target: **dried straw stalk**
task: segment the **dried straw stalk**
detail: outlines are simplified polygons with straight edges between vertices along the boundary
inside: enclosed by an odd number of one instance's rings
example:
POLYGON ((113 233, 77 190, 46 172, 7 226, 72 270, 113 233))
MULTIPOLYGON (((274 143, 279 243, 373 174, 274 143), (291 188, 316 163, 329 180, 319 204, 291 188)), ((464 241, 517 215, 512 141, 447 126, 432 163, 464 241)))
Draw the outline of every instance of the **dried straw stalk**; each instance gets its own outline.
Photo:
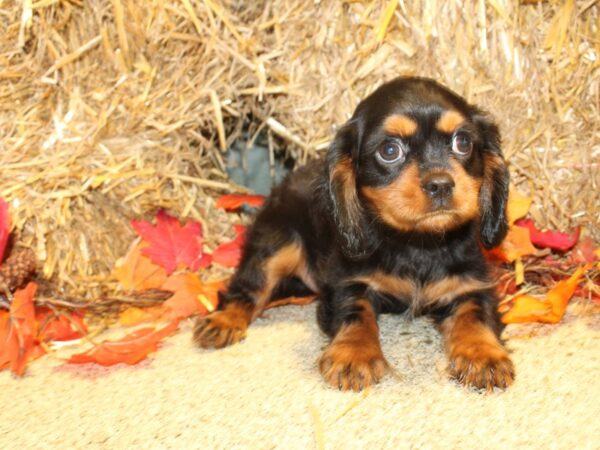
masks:
POLYGON ((358 101, 382 82, 401 74, 431 75, 490 111, 500 124, 515 183, 536 199, 533 215, 542 225, 565 229, 581 223, 598 239, 600 212, 600 85, 599 2, 595 0, 554 2, 497 0, 464 2, 440 0, 332 1, 279 0, 247 2, 236 0, 87 0, 0 1, 0 195, 10 201, 21 244, 34 248, 43 265, 43 274, 67 294, 89 298, 100 295, 116 258, 123 254, 132 237, 128 219, 149 214, 160 207, 204 222, 210 248, 228 229, 233 218, 213 209, 212 193, 233 188, 225 177, 223 151, 235 140, 263 129, 301 163, 322 153, 337 127, 346 120, 358 101))

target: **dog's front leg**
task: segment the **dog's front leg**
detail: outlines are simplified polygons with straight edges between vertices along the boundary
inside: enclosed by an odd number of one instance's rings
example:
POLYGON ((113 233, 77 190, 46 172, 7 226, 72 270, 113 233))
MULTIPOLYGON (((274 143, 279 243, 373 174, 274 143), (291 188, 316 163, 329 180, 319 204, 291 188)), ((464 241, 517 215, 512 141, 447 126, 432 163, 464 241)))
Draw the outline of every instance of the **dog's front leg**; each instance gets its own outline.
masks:
POLYGON ((444 340, 450 363, 450 375, 466 386, 491 390, 495 387, 505 388, 512 384, 514 377, 514 368, 507 351, 498 338, 497 316, 495 311, 485 311, 487 306, 496 304, 492 302, 485 303, 485 297, 478 299, 474 298, 465 301, 456 307, 452 314, 443 319, 439 324, 444 340))
POLYGON ((374 309, 370 301, 365 297, 359 297, 353 300, 349 299, 344 300, 343 307, 329 313, 339 315, 334 319, 338 325, 330 344, 321 355, 318 362, 320 371, 327 383, 342 390, 350 390, 359 391, 379 381, 385 374, 387 366, 379 341, 379 332, 374 309))

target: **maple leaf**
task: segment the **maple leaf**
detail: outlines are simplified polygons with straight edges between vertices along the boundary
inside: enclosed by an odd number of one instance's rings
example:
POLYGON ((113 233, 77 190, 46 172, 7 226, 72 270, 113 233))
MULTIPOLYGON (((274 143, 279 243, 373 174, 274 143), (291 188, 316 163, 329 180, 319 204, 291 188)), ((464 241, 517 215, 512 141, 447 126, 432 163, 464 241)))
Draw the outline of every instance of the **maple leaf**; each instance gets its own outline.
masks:
POLYGON ((150 245, 142 251, 142 254, 150 258, 152 262, 163 267, 169 275, 180 265, 194 271, 209 265, 211 261, 210 255, 203 254, 202 245, 202 227, 200 223, 193 221, 189 221, 182 227, 178 220, 163 211, 159 211, 156 216, 156 226, 144 221, 132 221, 131 223, 136 232, 150 245))
POLYGON ((509 192, 509 196, 507 204, 507 216, 508 224, 510 225, 514 224, 516 220, 522 218, 527 214, 532 203, 532 198, 523 195, 515 188, 511 184, 509 192))
POLYGON ((171 320, 181 319, 196 314, 205 314, 215 309, 218 302, 217 293, 219 289, 223 287, 223 282, 219 281, 214 283, 205 284, 193 273, 171 275, 163 285, 161 289, 173 291, 174 295, 164 302, 164 306, 167 310, 166 317, 171 320))
POLYGON ((560 281, 551 289, 547 293, 545 298, 537 298, 530 295, 520 295, 514 298, 512 306, 502 317, 502 321, 506 324, 511 323, 536 322, 550 323, 554 324, 560 322, 566 310, 567 306, 575 291, 585 271, 589 269, 590 265, 580 267, 567 279, 560 281))
POLYGON ((0 369, 9 367, 15 375, 22 376, 24 372, 26 364, 30 358, 35 347, 35 338, 37 330, 33 300, 37 287, 36 283, 30 282, 24 289, 20 289, 15 292, 10 308, 9 313, 4 311, 0 313, 0 369))
POLYGON ((235 194, 229 194, 221 196, 217 199, 215 204, 217 208, 222 208, 228 211, 234 211, 238 209, 244 205, 248 205, 254 207, 261 207, 265 201, 265 197, 261 195, 235 194))
POLYGON ((42 308, 35 312, 38 325, 37 341, 41 342, 56 341, 63 341, 82 338, 87 332, 87 327, 83 320, 83 313, 76 312, 68 313, 56 313, 48 308, 42 308))
POLYGON ((124 363, 132 365, 136 364, 146 358, 148 354, 157 350, 160 341, 167 336, 175 332, 179 325, 178 321, 175 321, 161 329, 157 330, 151 327, 138 330, 126 336, 119 340, 111 341, 106 340, 83 353, 72 355, 66 362, 77 364, 94 363, 105 366, 109 366, 120 363, 124 363))
POLYGON ((493 260, 498 260, 504 262, 512 262, 521 257, 533 254, 535 254, 536 250, 534 246, 532 245, 528 229, 513 225, 510 227, 506 237, 500 245, 488 251, 485 252, 487 258, 493 260))
POLYGON ((8 208, 8 204, 4 200, 0 198, 0 265, 1 265, 8 240, 10 232, 10 218, 8 208))
POLYGON ((236 238, 220 245, 213 251, 212 256, 214 262, 226 267, 237 267, 241 261, 242 250, 245 240, 245 227, 241 225, 234 225, 234 229, 236 233, 236 238))
POLYGON ((594 241, 589 237, 588 237, 578 242, 571 252, 569 256, 569 262, 574 263, 572 264, 589 263, 593 262, 597 259, 600 259, 600 249, 597 249, 594 241))
POLYGON ((165 307, 162 305, 144 308, 134 307, 130 307, 126 309, 119 314, 119 320, 122 325, 127 326, 131 326, 146 322, 159 321, 165 312, 165 307))
POLYGON ((141 242, 135 242, 125 257, 118 260, 113 271, 113 275, 121 284, 125 288, 131 290, 136 290, 155 289, 160 287, 167 278, 167 274, 164 268, 155 264, 143 255, 143 251, 148 248, 148 244, 141 242))
POLYGON ((575 246, 579 239, 580 229, 578 226, 573 234, 569 234, 555 231, 540 231, 531 219, 522 219, 515 222, 515 224, 529 230, 532 244, 538 247, 548 248, 562 252, 568 251, 575 246))

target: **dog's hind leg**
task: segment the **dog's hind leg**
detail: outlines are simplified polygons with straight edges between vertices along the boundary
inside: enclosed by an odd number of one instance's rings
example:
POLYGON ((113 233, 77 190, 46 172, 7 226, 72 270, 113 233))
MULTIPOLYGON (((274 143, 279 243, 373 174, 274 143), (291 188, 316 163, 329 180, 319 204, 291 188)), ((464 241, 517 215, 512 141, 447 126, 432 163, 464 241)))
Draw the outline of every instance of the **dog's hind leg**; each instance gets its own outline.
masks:
POLYGON ((194 330, 194 343, 203 348, 220 348, 236 343, 242 339, 250 322, 260 315, 266 304, 270 300, 274 290, 283 278, 295 276, 299 278, 312 289, 314 285, 310 276, 304 251, 299 240, 288 236, 276 239, 264 231, 260 233, 250 233, 241 263, 226 292, 220 292, 218 310, 197 321, 194 330))

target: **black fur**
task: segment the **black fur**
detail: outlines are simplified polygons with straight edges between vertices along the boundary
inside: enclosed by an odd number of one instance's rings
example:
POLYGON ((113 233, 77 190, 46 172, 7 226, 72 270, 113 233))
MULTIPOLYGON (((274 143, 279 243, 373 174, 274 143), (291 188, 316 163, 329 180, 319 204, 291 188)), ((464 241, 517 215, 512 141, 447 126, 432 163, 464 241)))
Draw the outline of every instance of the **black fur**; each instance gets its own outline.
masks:
MULTIPOLYGON (((457 275, 487 282, 491 278, 479 243, 488 248, 497 245, 506 233, 505 209, 508 189, 508 170, 501 163, 486 180, 485 153, 493 153, 503 162, 498 129, 482 112, 454 93, 429 79, 404 77, 394 80, 384 85, 359 104, 352 118, 338 132, 325 159, 314 161, 292 173, 281 185, 275 188, 248 233, 242 261, 226 293, 221 293, 219 309, 223 310, 231 303, 253 305, 265 282, 264 263, 285 245, 295 242, 301 245, 313 285, 319 295, 318 320, 321 329, 333 338, 342 327, 360 319, 361 308, 355 301, 367 298, 376 313, 400 313, 409 309, 416 314, 430 314, 439 324, 452 315, 458 305, 467 300, 475 302, 479 307, 480 320, 498 336, 502 328, 496 311, 497 299, 493 289, 486 288, 455 297, 451 302, 418 306, 418 299, 392 296, 353 279, 376 271, 413 280, 418 287, 457 275), (449 168, 452 161, 458 161, 468 176, 481 181, 478 216, 437 231, 400 230, 385 222, 364 197, 361 189, 365 187, 382 188, 397 180, 406 165, 413 163, 422 172, 449 168), (388 116, 398 113, 412 117, 418 124, 417 134, 402 140, 407 152, 405 163, 391 167, 378 163, 375 154, 388 138, 382 130, 382 124, 388 116), (450 138, 435 130, 436 121, 445 110, 456 110, 468 120, 462 127, 470 133, 473 143, 473 153, 467 158, 457 158, 449 153, 450 138), (350 162, 351 171, 344 180, 334 176, 342 161, 350 162), (349 178, 353 184, 350 188, 344 184, 349 178)), ((296 279, 291 286, 285 278, 278 294, 290 294, 289 286, 305 294, 309 289, 296 279)))

